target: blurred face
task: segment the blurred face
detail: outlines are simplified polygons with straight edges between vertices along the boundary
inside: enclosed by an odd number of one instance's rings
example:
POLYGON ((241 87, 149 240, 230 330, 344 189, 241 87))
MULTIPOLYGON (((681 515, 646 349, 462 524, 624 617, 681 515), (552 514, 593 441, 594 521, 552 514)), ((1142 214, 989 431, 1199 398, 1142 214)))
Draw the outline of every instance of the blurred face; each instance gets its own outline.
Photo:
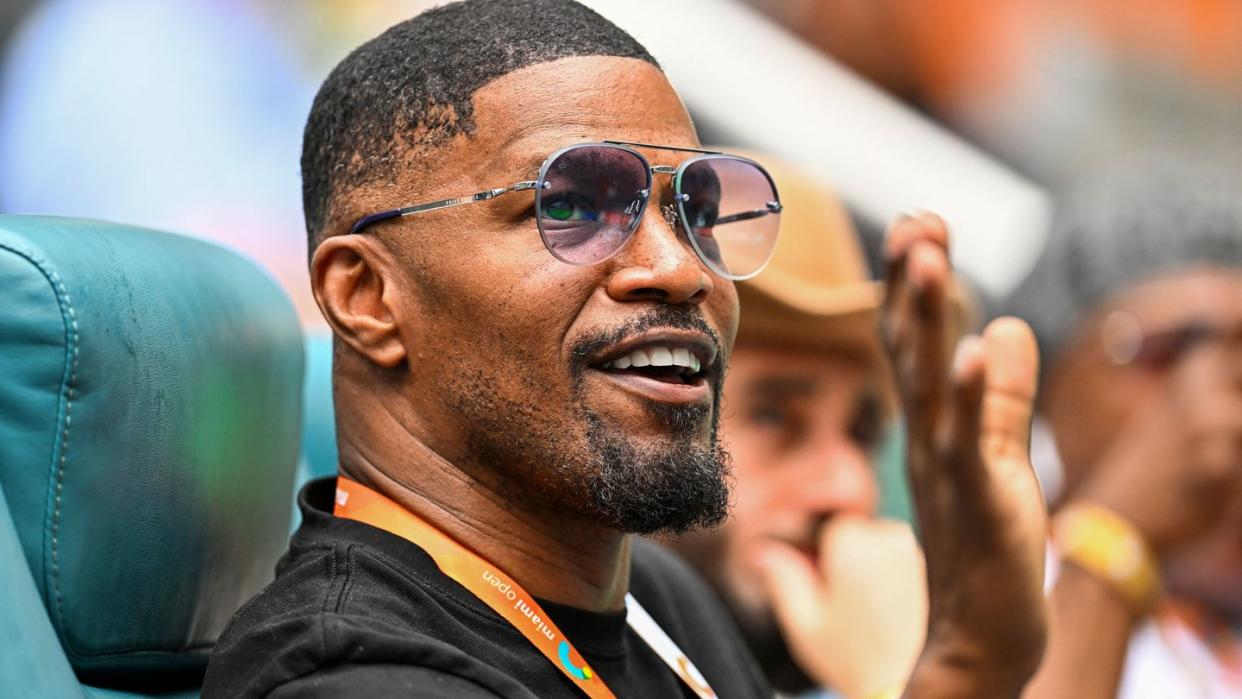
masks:
POLYGON ((779 682, 782 662, 791 668, 756 571, 749 556, 755 544, 769 538, 786 541, 814 557, 818 530, 838 513, 873 514, 879 493, 868 455, 883 429, 882 403, 874 377, 861 361, 846 354, 772 348, 740 344, 734 349, 725 386, 726 402, 722 432, 733 456, 736 494, 732 517, 714 532, 696 532, 673 542, 722 594, 771 677, 779 682))
MULTIPOLYGON (((556 260, 543 245, 534 220, 533 193, 526 192, 374 226, 374 233, 391 253, 390 280, 393 312, 407 356, 401 396, 418 419, 411 429, 422 443, 516 505, 628 531, 678 530, 723 519, 728 501, 725 460, 715 438, 723 368, 735 331, 738 303, 732 284, 710 272, 659 212, 672 193, 669 177, 657 175, 646 215, 626 247, 606 261, 580 267, 556 260), (611 361, 640 352, 692 353, 703 367, 695 373, 667 365, 610 369, 611 361)), ((402 202, 448 198, 535 178, 545 157, 573 143, 609 139, 697 147, 696 134, 679 99, 657 68, 638 60, 584 56, 542 64, 513 72, 481 88, 474 97, 475 129, 431 154, 432 170, 411 174, 400 195, 386 191, 384 209, 402 202)), ((690 154, 645 150, 651 164, 674 166, 690 154)))
MULTIPOLYGON (((1164 276, 1138 285, 1117 296, 1086 319, 1075 341, 1070 345, 1050 376, 1046 413, 1051 421, 1066 473, 1067 490, 1072 491, 1097 462, 1131 417, 1161 398, 1176 363, 1198 342, 1181 331, 1196 326, 1212 328, 1214 334, 1237 343, 1242 334, 1242 271, 1205 267, 1164 276), (1143 355, 1123 364, 1117 361, 1117 344, 1124 345, 1129 323, 1156 341, 1147 343, 1143 355)), ((1242 493, 1238 494, 1232 509, 1215 531, 1169 562, 1167 583, 1175 592, 1211 603, 1217 608, 1242 616, 1242 493)), ((1234 380, 1222 375, 1221 382, 1234 380)))

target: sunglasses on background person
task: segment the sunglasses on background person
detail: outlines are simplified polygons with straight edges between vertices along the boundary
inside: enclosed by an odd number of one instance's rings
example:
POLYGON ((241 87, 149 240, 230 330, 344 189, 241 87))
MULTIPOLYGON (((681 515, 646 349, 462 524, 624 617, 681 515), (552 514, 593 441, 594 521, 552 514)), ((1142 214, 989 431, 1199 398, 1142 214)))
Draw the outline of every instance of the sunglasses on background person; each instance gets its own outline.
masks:
POLYGON ((1152 371, 1166 371, 1178 363, 1189 353, 1206 344, 1232 342, 1235 347, 1242 347, 1242 326, 1232 327, 1219 326, 1205 320, 1192 320, 1172 327, 1159 329, 1144 329, 1137 319, 1123 311, 1115 311, 1106 318, 1103 333, 1104 349, 1107 356, 1113 364, 1120 367, 1133 366, 1152 371))
POLYGON ((748 158, 706 150, 616 141, 570 145, 548 156, 535 179, 456 198, 419 204, 372 214, 359 219, 349 232, 357 233, 376 222, 490 199, 509 192, 528 190, 535 191, 535 215, 542 242, 555 258, 572 265, 587 265, 604 261, 619 251, 634 234, 649 201, 655 174, 672 176, 673 200, 661 210, 666 220, 679 220, 695 253, 713 272, 730 280, 743 280, 760 273, 775 249, 782 208, 774 182, 766 170, 748 158), (635 147, 698 154, 676 166, 653 166, 635 147))

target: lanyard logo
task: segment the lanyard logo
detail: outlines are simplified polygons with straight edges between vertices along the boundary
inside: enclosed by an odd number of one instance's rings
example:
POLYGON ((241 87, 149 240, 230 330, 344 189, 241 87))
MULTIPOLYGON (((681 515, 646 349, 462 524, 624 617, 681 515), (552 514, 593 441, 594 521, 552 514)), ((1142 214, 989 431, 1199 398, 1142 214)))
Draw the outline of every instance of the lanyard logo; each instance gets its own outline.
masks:
POLYGON ((576 665, 570 657, 571 647, 567 641, 561 640, 558 649, 558 654, 560 662, 570 675, 580 680, 590 680, 593 676, 593 672, 585 663, 581 666, 576 665))

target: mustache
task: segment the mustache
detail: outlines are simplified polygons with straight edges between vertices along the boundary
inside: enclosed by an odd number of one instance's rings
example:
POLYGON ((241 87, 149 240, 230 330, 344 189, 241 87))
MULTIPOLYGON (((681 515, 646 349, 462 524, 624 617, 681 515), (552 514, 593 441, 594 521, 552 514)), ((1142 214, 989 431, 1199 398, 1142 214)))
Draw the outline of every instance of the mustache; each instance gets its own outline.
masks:
POLYGON ((571 350, 575 372, 585 371, 588 359, 604 349, 620 342, 633 335, 655 328, 667 328, 696 331, 708 336, 717 349, 715 361, 710 368, 718 376, 722 373, 720 369, 725 365, 724 349, 716 332, 710 327, 697 307, 675 306, 656 306, 614 328, 587 334, 574 343, 571 350))

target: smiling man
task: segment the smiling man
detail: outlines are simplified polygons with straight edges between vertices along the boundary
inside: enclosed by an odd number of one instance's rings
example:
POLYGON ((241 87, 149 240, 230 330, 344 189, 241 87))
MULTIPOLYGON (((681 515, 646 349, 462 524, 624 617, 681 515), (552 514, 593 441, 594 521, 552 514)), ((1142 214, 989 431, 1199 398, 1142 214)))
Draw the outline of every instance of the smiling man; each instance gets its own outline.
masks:
MULTIPOLYGON (((720 604, 678 560, 631 536, 716 525, 728 515, 728 459, 716 437, 722 378, 739 320, 734 280, 758 273, 771 253, 782 207, 768 174, 750 159, 701 152, 686 110, 653 59, 631 37, 570 0, 472 0, 428 11, 363 45, 336 67, 319 92, 307 124, 302 165, 313 291, 335 335, 334 381, 341 477, 308 484, 299 497, 303 520, 273 584, 240 611, 215 647, 204 696, 767 696, 770 691, 720 604)), ((999 321, 982 339, 964 346, 952 371, 945 295, 947 234, 938 218, 902 220, 892 231, 886 325, 911 423, 912 476, 928 553, 929 638, 907 691, 916 696, 997 696, 1015 693, 1035 666, 1043 643, 1042 575, 1043 511, 1024 451, 1035 351, 1021 323, 999 321)))

